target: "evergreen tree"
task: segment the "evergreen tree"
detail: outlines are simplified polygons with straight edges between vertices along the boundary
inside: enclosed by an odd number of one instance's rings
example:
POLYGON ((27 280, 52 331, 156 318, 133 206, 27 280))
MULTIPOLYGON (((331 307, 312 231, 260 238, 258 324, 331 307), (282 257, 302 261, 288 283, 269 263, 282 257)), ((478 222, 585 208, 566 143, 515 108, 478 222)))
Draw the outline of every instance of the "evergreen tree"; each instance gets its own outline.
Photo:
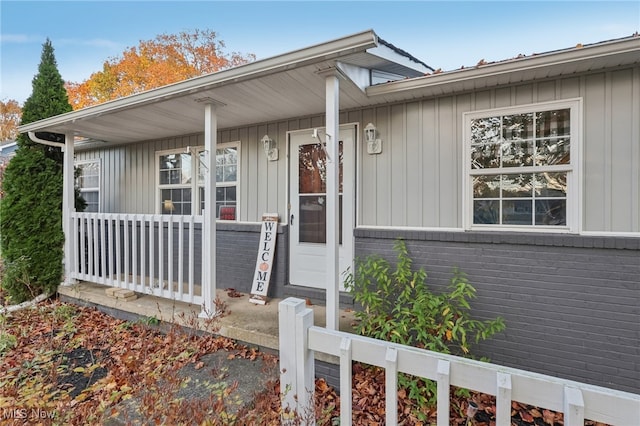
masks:
MULTIPOLYGON (((17 137, 18 149, 6 169, 3 182, 4 197, 0 203, 0 241, 5 269, 2 285, 6 290, 14 303, 22 302, 42 292, 53 293, 62 279, 63 237, 62 225, 63 154, 60 148, 43 145, 31 141, 25 133, 17 137)), ((71 111, 63 81, 58 70, 51 41, 47 39, 43 46, 38 72, 32 82, 32 93, 23 106, 21 125, 71 111)))
MULTIPOLYGON (((32 79, 32 94, 25 102, 22 109, 21 125, 26 124, 61 114, 72 111, 62 77, 58 70, 53 47, 49 39, 44 43, 37 75, 32 79)), ((44 151, 47 157, 55 160, 62 169, 63 159, 61 149, 36 143, 30 140, 26 134, 20 134, 17 140, 19 147, 35 147, 44 151)))

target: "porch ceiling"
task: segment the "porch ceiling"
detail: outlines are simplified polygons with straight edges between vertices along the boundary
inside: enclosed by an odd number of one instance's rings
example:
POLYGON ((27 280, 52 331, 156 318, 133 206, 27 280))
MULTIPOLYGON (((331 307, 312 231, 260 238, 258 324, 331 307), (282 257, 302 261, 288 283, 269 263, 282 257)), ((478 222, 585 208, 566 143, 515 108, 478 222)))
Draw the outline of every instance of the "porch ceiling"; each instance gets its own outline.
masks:
MULTIPOLYGON (((217 109, 218 128, 230 128, 255 123, 275 121, 292 117, 323 113, 325 106, 325 86, 324 77, 317 75, 315 71, 323 67, 315 65, 267 76, 259 79, 226 85, 173 99, 159 101, 149 105, 118 112, 107 117, 95 119, 84 127, 81 122, 75 129, 91 137, 104 138, 104 133, 94 133, 94 126, 102 124, 112 129, 118 128, 123 129, 115 135, 111 130, 108 140, 112 141, 125 142, 200 132, 204 130, 204 107, 198 99, 209 97, 225 105, 217 109)), ((341 83, 341 106, 346 109, 367 104, 367 96, 354 85, 341 83)), ((324 67, 329 67, 330 63, 323 63, 324 67)))
MULTIPOLYGON (((210 98, 225 105, 217 109, 218 128, 231 128, 248 124, 275 121, 292 117, 323 113, 325 106, 325 79, 315 71, 332 66, 328 61, 251 80, 228 84, 167 99, 160 99, 150 103, 134 105, 91 118, 68 122, 48 127, 48 131, 63 133, 71 132, 79 136, 111 143, 124 143, 165 138, 180 135, 203 132, 204 126, 204 107, 201 99, 210 98)), ((341 85, 341 108, 351 108, 366 105, 369 101, 365 93, 348 80, 342 80, 341 85)))

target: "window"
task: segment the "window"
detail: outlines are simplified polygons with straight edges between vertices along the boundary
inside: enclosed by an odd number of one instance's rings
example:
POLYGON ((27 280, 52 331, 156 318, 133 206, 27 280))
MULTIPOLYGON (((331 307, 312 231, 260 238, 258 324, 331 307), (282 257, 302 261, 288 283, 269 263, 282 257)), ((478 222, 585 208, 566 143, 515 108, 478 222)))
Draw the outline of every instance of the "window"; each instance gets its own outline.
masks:
POLYGON ((575 225, 570 208, 576 204, 572 198, 577 191, 572 185, 577 166, 578 125, 578 101, 571 101, 477 113, 466 114, 466 153, 468 178, 466 191, 470 201, 468 221, 473 228, 505 228, 514 227, 522 229, 570 229, 575 225))
MULTIPOLYGON (((204 187, 204 180, 208 164, 205 153, 202 147, 185 150, 162 152, 158 153, 159 175, 158 185, 160 194, 159 207, 162 214, 202 214, 205 200, 204 187)), ((216 153, 216 218, 223 220, 236 220, 237 194, 239 162, 239 143, 219 144, 216 153)))
POLYGON ((159 155, 159 175, 160 205, 162 214, 181 214, 190 215, 192 202, 192 157, 191 153, 177 152, 159 155))
POLYGON ((223 210, 226 210, 225 219, 235 219, 235 208, 237 204, 238 159, 238 150, 236 145, 223 148, 217 149, 216 156, 216 214, 219 219, 221 211, 224 206, 229 206, 223 210))
POLYGON ((90 212, 94 213, 100 211, 100 160, 92 160, 90 161, 84 161, 76 163, 77 172, 76 181, 76 186, 79 188, 81 195, 87 204, 84 212, 90 212))

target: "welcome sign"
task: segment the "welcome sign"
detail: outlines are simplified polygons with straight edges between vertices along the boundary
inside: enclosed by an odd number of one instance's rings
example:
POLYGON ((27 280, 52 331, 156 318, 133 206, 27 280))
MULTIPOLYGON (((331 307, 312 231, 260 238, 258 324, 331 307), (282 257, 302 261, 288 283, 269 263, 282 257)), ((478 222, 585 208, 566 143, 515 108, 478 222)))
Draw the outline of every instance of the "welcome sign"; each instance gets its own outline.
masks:
POLYGON ((265 213, 262 217, 262 226, 255 270, 251 293, 250 302, 257 304, 266 304, 266 300, 274 256, 275 256, 275 246, 276 242, 278 221, 279 217, 278 214, 265 213))

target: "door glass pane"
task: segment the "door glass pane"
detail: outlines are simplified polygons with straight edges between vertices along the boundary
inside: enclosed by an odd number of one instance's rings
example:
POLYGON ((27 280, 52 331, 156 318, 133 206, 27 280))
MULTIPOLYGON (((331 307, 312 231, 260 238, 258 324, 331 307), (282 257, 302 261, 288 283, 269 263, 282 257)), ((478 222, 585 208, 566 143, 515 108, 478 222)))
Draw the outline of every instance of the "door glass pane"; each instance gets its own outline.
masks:
POLYGON ((310 144, 299 146, 299 186, 298 191, 300 195, 305 194, 316 194, 326 192, 326 156, 321 144, 310 144))
MULTIPOLYGON (((314 243, 326 243, 326 155, 321 144, 309 144, 299 146, 298 152, 299 186, 298 184, 299 207, 298 227, 299 231, 299 242, 314 243)), ((339 241, 342 244, 342 216, 343 144, 340 140, 339 147, 339 241)))
MULTIPOLYGON (((308 195, 300 197, 300 203, 299 242, 314 243, 326 243, 326 197, 322 196, 308 195)), ((339 197, 339 243, 342 244, 342 194, 339 197)))
MULTIPOLYGON (((326 192, 326 154, 321 144, 309 144, 299 146, 299 183, 298 194, 317 194, 326 192)), ((342 193, 343 157, 343 142, 339 141, 339 155, 340 159, 339 170, 339 192, 342 193)))
POLYGON ((299 241, 313 243, 326 243, 326 201, 324 196, 308 195, 301 195, 299 198, 299 241))

